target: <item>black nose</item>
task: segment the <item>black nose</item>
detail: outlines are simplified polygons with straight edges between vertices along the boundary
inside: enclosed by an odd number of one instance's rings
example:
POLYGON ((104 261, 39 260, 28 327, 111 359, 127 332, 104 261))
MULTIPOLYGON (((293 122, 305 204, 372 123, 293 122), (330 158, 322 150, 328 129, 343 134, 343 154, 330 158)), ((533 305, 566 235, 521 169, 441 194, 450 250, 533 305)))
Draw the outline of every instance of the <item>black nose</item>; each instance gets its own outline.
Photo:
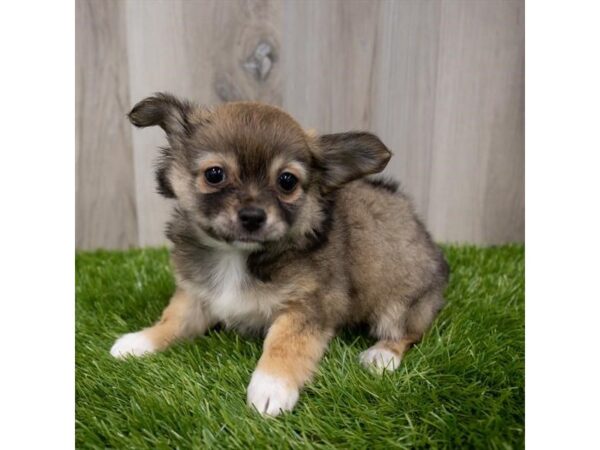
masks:
POLYGON ((266 220, 266 213, 263 209, 254 207, 244 207, 238 211, 238 216, 242 225, 246 230, 251 232, 255 231, 261 227, 266 220))

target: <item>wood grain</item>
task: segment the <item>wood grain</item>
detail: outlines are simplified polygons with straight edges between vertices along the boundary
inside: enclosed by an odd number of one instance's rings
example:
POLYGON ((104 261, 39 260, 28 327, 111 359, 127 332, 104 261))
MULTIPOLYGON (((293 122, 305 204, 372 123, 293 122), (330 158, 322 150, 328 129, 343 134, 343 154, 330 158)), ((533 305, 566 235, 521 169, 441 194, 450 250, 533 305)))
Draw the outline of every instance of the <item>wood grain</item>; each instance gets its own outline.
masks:
POLYGON ((433 155, 431 169, 431 186, 427 220, 435 236, 446 241, 485 243, 499 243, 509 241, 522 241, 524 237, 524 106, 523 67, 524 63, 523 4, 518 0, 484 1, 453 0, 442 2, 435 108, 435 124, 433 130, 433 155))
POLYGON ((375 65, 373 59, 375 55, 380 1, 368 2, 352 0, 332 0, 326 1, 285 2, 284 15, 284 41, 283 62, 285 74, 283 107, 307 128, 314 128, 322 133, 343 131, 351 129, 368 129, 371 125, 370 98, 372 94, 375 65))
POLYGON ((124 4, 117 0, 104 1, 78 0, 76 4, 76 153, 76 248, 87 249, 100 247, 111 248, 125 248, 138 245, 138 238, 130 128, 125 119, 129 104, 128 62, 125 41, 124 4))

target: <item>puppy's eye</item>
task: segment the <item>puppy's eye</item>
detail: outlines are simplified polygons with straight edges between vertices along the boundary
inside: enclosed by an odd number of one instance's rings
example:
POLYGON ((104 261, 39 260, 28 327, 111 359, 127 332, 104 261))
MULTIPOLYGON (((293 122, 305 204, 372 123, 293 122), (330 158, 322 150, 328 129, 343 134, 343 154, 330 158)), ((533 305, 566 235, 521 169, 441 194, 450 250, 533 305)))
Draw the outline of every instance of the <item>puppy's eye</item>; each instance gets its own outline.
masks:
POLYGON ((205 178, 209 184, 215 185, 219 184, 225 180, 225 171, 220 167, 216 166, 208 168, 205 172, 205 178))
POLYGON ((298 182, 298 178, 290 172, 283 172, 278 179, 278 183, 281 189, 285 192, 290 192, 294 190, 298 182))

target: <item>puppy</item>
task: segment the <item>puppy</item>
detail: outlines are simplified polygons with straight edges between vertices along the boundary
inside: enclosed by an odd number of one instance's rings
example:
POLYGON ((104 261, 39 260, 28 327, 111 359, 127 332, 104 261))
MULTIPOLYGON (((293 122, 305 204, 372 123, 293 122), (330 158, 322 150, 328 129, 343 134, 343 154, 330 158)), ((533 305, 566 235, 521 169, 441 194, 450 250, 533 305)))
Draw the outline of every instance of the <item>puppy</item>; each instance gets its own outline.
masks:
POLYGON ((218 323, 246 332, 266 332, 263 353, 252 376, 247 391, 247 403, 263 414, 273 416, 293 409, 302 386, 310 379, 330 340, 341 326, 365 322, 378 342, 359 356, 362 364, 376 371, 395 370, 409 347, 419 341, 443 305, 443 292, 448 280, 448 266, 406 198, 393 183, 362 178, 383 170, 392 154, 376 136, 362 131, 318 136, 304 131, 294 119, 276 107, 250 102, 227 103, 208 110, 162 93, 139 102, 128 115, 135 127, 159 126, 165 131, 169 145, 163 152, 157 168, 159 192, 177 202, 166 235, 173 245, 171 253, 177 288, 160 320, 151 327, 119 337, 110 352, 116 357, 137 356, 163 350, 177 341, 201 335, 218 323))

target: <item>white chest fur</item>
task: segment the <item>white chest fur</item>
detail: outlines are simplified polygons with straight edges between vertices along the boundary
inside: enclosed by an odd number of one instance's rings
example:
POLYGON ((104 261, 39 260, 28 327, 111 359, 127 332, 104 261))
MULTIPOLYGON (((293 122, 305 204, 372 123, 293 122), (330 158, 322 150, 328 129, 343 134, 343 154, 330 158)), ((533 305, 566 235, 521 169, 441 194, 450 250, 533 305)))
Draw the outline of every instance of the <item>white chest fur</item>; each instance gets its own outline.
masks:
POLYGON ((276 310, 283 300, 276 290, 259 282, 248 273, 246 261, 248 256, 248 252, 233 248, 219 252, 210 271, 209 283, 194 286, 194 290, 204 303, 208 314, 215 322, 221 322, 228 326, 244 330, 257 330, 270 324, 276 310))

